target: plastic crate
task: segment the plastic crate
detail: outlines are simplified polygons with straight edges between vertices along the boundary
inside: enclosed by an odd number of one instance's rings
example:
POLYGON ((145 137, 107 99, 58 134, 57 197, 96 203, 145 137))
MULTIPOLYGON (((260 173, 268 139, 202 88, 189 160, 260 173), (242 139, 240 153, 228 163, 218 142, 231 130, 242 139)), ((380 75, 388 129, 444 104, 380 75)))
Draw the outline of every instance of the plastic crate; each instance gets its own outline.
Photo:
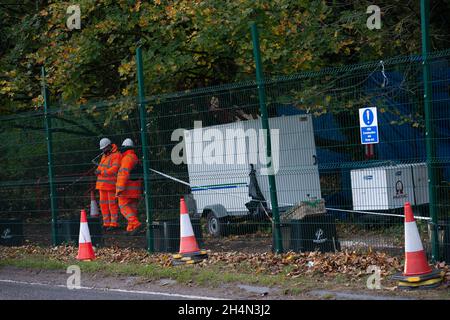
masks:
MULTIPOLYGON (((283 251, 306 252, 312 251, 329 252, 340 251, 340 245, 337 234, 335 221, 333 215, 327 214, 322 215, 317 215, 307 216, 299 220, 291 220, 283 221, 280 225, 283 243, 283 251)), ((273 248, 275 245, 275 239, 273 235, 273 248)))
MULTIPOLYGON (((174 253, 179 251, 180 237, 180 223, 179 219, 175 219, 171 220, 162 220, 153 222, 152 226, 153 230, 154 244, 154 248, 155 252, 169 252, 174 253)), ((193 229, 198 245, 202 246, 203 243, 201 225, 199 219, 191 219, 193 229)))
MULTIPOLYGON (((56 241, 58 245, 65 243, 72 243, 78 245, 80 223, 79 219, 72 219, 68 220, 57 220, 57 237, 56 241)), ((88 225, 92 243, 93 246, 101 246, 103 242, 102 228, 102 224, 100 219, 96 217, 88 217, 88 225)))

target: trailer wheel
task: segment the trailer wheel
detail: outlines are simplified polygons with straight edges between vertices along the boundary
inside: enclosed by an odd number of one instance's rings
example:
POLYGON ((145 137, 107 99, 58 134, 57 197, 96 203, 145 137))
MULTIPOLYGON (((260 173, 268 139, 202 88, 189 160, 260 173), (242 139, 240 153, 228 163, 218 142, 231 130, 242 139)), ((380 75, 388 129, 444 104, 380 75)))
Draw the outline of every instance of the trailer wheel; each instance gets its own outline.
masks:
POLYGON ((207 227, 208 233, 214 237, 218 237, 222 235, 224 230, 224 226, 222 222, 216 216, 213 212, 209 212, 207 216, 207 227))

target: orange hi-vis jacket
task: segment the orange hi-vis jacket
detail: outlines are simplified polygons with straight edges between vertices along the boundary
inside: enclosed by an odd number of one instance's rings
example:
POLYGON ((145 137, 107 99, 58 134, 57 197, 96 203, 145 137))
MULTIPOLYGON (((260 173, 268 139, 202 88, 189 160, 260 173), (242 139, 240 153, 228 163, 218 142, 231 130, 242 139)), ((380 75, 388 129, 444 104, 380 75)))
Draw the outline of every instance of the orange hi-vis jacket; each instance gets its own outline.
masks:
POLYGON ((108 155, 103 155, 101 159, 100 163, 97 169, 101 173, 97 177, 96 190, 105 190, 114 191, 116 186, 117 173, 120 167, 121 158, 121 154, 118 150, 117 146, 114 144, 112 144, 112 152, 108 155))
POLYGON ((141 179, 137 179, 133 176, 140 174, 132 171, 137 166, 139 162, 138 158, 133 150, 126 150, 122 155, 121 165, 118 173, 116 187, 116 193, 118 197, 135 198, 140 198, 141 195, 142 181, 141 179))

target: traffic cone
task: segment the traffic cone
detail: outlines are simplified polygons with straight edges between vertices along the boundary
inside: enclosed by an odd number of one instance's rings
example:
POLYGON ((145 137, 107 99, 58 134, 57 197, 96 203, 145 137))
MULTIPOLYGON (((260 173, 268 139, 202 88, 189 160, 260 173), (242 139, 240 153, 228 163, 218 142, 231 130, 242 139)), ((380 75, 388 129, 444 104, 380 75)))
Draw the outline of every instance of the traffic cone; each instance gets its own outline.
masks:
POLYGON ((433 268, 428 264, 426 256, 417 227, 411 206, 409 202, 406 202, 404 206, 405 222, 404 231, 405 229, 405 261, 404 272, 397 274, 392 277, 395 280, 399 280, 398 287, 402 289, 424 289, 433 288, 439 286, 443 278, 443 272, 433 268))
POLYGON ((99 217, 100 214, 99 211, 95 197, 94 192, 95 191, 91 191, 91 195, 90 212, 90 217, 99 217))
POLYGON ((180 247, 179 254, 185 254, 196 253, 200 251, 199 247, 196 240, 192 226, 189 216, 186 204, 184 198, 180 198, 180 247))
POLYGON ((186 204, 184 198, 180 198, 180 245, 179 254, 173 255, 173 259, 175 259, 171 262, 175 265, 186 264, 193 264, 198 262, 207 258, 207 252, 204 250, 200 250, 197 242, 189 216, 186 204))
POLYGON ((80 229, 79 238, 79 250, 76 259, 81 260, 93 260, 95 259, 95 255, 91 241, 89 229, 87 219, 86 212, 83 208, 83 210, 81 210, 80 229))
POLYGON ((404 206, 405 220, 404 231, 405 229, 405 259, 404 276, 413 276, 431 273, 432 269, 428 263, 418 230, 410 203, 406 202, 404 206))

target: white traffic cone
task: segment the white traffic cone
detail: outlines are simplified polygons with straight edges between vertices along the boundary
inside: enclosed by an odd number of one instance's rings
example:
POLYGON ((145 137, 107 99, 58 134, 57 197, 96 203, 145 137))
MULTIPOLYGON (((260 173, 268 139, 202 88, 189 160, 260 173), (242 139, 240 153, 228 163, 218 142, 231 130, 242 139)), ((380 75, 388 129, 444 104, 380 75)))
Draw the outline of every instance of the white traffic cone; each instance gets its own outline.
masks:
POLYGON ((428 263, 425 251, 423 246, 410 203, 406 202, 404 206, 405 222, 404 228, 405 230, 405 261, 404 272, 396 274, 391 278, 395 280, 399 280, 397 288, 410 290, 413 289, 422 289, 435 288, 441 284, 444 274, 442 271, 431 267, 428 263))
POLYGON ((91 191, 91 195, 90 210, 90 217, 99 217, 100 213, 99 214, 99 209, 95 198, 94 191, 91 191))
POLYGON ((180 247, 179 254, 173 255, 172 265, 189 264, 193 264, 201 261, 202 260, 207 259, 208 253, 204 250, 200 250, 197 242, 189 216, 186 204, 184 198, 180 198, 180 247))
POLYGON ((87 219, 86 212, 83 208, 83 210, 81 210, 80 229, 79 238, 79 250, 76 259, 81 260, 93 260, 95 259, 95 255, 91 241, 89 229, 87 219))
POLYGON ((179 254, 197 254, 200 250, 195 237, 191 222, 189 216, 186 204, 184 198, 180 198, 180 249, 179 254))
POLYGON ((427 261, 426 254, 422 244, 421 240, 416 223, 410 203, 406 202, 404 206, 405 216, 405 259, 404 276, 414 276, 426 274, 432 272, 432 268, 430 266, 427 261))

